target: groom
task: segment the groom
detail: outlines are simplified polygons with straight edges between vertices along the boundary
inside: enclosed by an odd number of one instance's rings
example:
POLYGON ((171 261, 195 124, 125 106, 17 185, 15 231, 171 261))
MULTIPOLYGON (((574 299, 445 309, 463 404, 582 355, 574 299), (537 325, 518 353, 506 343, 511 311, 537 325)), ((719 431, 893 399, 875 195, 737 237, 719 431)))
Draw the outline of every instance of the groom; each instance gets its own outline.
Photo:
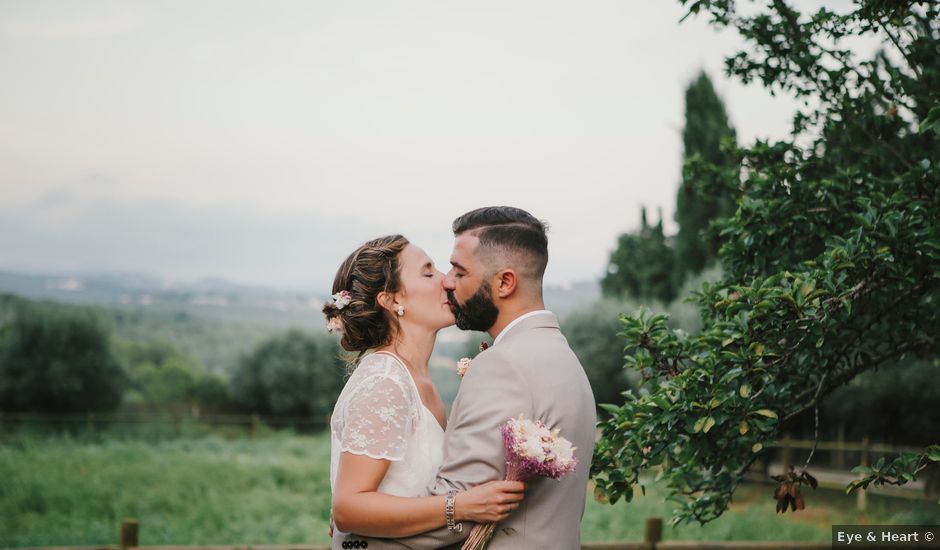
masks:
MULTIPOLYGON (((451 258, 452 268, 443 282, 459 329, 489 332, 495 343, 475 357, 462 381, 448 422, 444 463, 428 494, 445 495, 448 491, 466 489, 491 480, 504 479, 505 471, 503 443, 498 427, 509 419, 523 414, 529 419, 540 420, 572 442, 579 463, 575 472, 558 480, 540 479, 529 481, 524 503, 505 521, 499 525, 488 549, 576 549, 580 547, 580 522, 583 514, 596 424, 595 403, 585 372, 560 330, 557 317, 543 307, 542 282, 548 258, 546 226, 523 209, 508 207, 485 207, 467 213, 453 221, 455 243, 451 258)), ((349 534, 341 546, 345 548, 404 548, 427 549, 462 545, 474 524, 466 523, 459 532, 445 527, 419 535, 398 539, 379 539, 349 534)))

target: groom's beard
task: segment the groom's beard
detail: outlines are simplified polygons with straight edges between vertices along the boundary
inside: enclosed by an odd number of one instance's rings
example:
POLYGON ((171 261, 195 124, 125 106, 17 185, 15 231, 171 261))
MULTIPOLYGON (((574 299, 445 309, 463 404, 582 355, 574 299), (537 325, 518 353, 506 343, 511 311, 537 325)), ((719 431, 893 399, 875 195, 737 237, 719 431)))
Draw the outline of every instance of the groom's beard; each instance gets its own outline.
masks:
POLYGON ((488 282, 483 282, 475 293, 463 304, 458 304, 455 296, 451 290, 447 291, 448 299, 452 305, 457 327, 463 330, 486 332, 494 325, 499 315, 499 311, 492 301, 491 289, 488 282))

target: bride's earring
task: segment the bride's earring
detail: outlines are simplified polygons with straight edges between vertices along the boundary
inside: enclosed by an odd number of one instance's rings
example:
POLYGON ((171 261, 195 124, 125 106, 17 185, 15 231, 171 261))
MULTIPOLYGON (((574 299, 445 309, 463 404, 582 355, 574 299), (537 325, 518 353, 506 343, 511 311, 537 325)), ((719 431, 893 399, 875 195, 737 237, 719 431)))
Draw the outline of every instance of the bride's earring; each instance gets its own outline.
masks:
POLYGON ((400 317, 404 315, 404 307, 403 305, 399 305, 397 311, 398 316, 400 317))

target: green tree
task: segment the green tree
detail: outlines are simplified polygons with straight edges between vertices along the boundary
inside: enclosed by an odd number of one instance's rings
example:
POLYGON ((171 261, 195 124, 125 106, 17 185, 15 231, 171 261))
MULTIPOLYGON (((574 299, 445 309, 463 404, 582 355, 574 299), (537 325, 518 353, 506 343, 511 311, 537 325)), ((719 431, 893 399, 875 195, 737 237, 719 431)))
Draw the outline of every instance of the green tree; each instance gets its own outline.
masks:
MULTIPOLYGON (((730 192, 717 194, 703 192, 692 178, 684 178, 678 189, 675 216, 679 229, 675 237, 676 267, 675 274, 681 280, 685 275, 699 273, 709 263, 717 258, 718 242, 716 238, 707 239, 704 234, 713 219, 730 216, 735 210, 735 194, 730 192)), ((735 132, 729 122, 723 102, 716 92, 707 74, 703 71, 688 86, 685 93, 685 124, 682 135, 685 161, 702 162, 727 169, 736 166, 735 157, 727 152, 727 147, 734 144, 735 132), (727 142, 723 150, 722 142, 727 142)))
POLYGON ((564 317, 561 322, 562 331, 585 370, 597 404, 622 402, 622 392, 635 387, 639 377, 636 373, 629 373, 623 369, 624 353, 624 340, 619 334, 621 327, 619 320, 624 304, 618 301, 602 300, 585 308, 573 311, 564 317))
MULTIPOLYGON (((861 374, 850 383, 835 390, 820 408, 820 428, 827 427, 827 440, 835 435, 841 425, 845 437, 851 441, 859 441, 865 436, 878 435, 878 440, 885 443, 901 445, 928 445, 937 437, 937 429, 940 425, 940 389, 940 368, 927 361, 914 360, 890 365, 861 374)), ((814 419, 812 414, 793 419, 800 422, 799 430, 793 429, 794 433, 802 432, 812 437, 814 430, 814 419)))
POLYGON ((129 387, 125 399, 125 404, 140 406, 156 406, 162 408, 173 405, 187 405, 198 404, 205 407, 224 408, 228 402, 227 389, 224 382, 220 377, 208 373, 196 360, 180 351, 170 343, 161 341, 148 341, 144 342, 122 342, 115 345, 116 354, 123 365, 129 379, 129 387))
POLYGON ((0 333, 0 409, 7 411, 64 412, 111 411, 119 406, 126 378, 119 364, 111 352, 108 332, 91 309, 59 306, 5 297, 4 304, 7 318, 0 333))
MULTIPOLYGON (((629 351, 627 366, 650 374, 642 394, 631 394, 621 406, 611 407, 591 468, 600 494, 609 499, 631 498, 641 469, 659 467, 673 499, 681 503, 672 521, 710 521, 723 513, 744 474, 785 427, 809 413, 818 432, 818 412, 823 399, 864 372, 897 363, 900 358, 936 359, 940 348, 940 5, 926 2, 863 2, 841 15, 824 8, 805 16, 782 1, 738 13, 732 0, 681 0, 691 14, 707 13, 715 25, 737 28, 751 48, 727 59, 727 71, 745 83, 755 81, 806 101, 805 108, 795 115, 792 137, 776 143, 758 142, 750 148, 732 151, 739 162, 732 170, 700 160, 686 164, 687 178, 700 182, 707 194, 738 193, 735 216, 714 222, 721 237, 722 279, 694 294, 703 318, 703 331, 689 337, 667 329, 664 316, 641 312, 623 320, 629 351), (884 40, 888 49, 864 60, 844 46, 847 38, 870 35, 884 40)), ((934 445, 919 453, 906 453, 857 470, 863 476, 847 488, 907 483, 940 457, 940 446, 934 445)), ((781 485, 775 493, 778 511, 803 507, 805 485, 816 487, 806 464, 777 478, 781 485)))
POLYGON ((329 414, 342 388, 346 370, 337 342, 325 336, 312 336, 298 330, 291 330, 284 334, 270 338, 261 343, 252 353, 242 358, 231 380, 232 399, 243 409, 260 414, 299 416, 321 416, 329 414))
POLYGON ((601 281, 601 288, 604 296, 617 299, 629 298, 658 300, 664 302, 670 302, 675 298, 676 290, 674 271, 675 261, 673 248, 663 232, 661 213, 659 222, 653 227, 648 224, 645 207, 641 211, 641 227, 637 233, 625 233, 619 237, 617 247, 611 254, 608 264, 608 271, 601 281))

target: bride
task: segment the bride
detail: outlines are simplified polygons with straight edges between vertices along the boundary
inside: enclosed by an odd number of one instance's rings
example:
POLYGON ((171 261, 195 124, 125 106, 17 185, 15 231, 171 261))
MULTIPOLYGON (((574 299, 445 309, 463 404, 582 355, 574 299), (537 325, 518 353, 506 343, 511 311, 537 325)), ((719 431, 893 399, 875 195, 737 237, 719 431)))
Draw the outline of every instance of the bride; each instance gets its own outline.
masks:
MULTIPOLYGON (((352 253, 339 268, 333 283, 333 298, 323 308, 331 332, 342 332, 341 347, 358 355, 353 362, 355 369, 338 398, 331 420, 331 468, 332 516, 336 531, 377 537, 405 537, 445 526, 446 496, 423 496, 442 463, 446 422, 444 405, 429 376, 428 365, 438 331, 456 322, 442 284, 444 274, 437 270, 426 253, 398 234, 369 241, 352 253)), ((452 513, 454 521, 497 522, 506 518, 523 501, 524 483, 495 480, 455 494, 452 513)))

